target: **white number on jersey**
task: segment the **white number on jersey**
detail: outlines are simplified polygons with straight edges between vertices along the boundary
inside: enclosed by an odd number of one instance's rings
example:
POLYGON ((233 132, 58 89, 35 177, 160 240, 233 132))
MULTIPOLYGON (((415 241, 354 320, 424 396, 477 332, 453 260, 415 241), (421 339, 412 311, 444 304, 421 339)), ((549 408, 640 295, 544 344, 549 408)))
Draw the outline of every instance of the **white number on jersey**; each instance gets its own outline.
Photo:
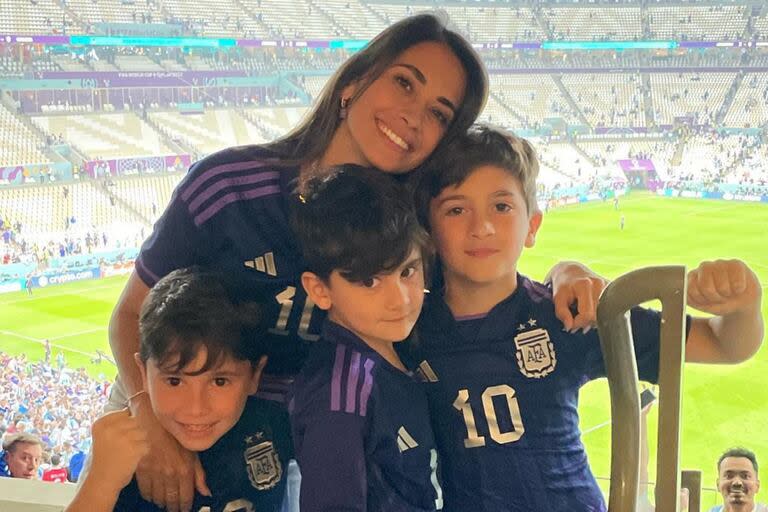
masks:
MULTIPOLYGON (((498 385, 486 388, 481 396, 483 408, 491 439, 500 444, 504 444, 514 442, 520 439, 525 430, 522 422, 519 405, 514 389, 507 385, 498 385), (513 429, 508 432, 501 432, 499 427, 493 397, 504 396, 512 422, 513 429)), ((467 429, 467 437, 464 442, 465 448, 473 448, 485 446, 485 437, 479 435, 470 401, 468 389, 460 389, 453 404, 454 408, 461 412, 467 429)))
MULTIPOLYGON (((255 508, 253 504, 247 499, 242 498, 240 499, 234 500, 227 503, 222 512, 255 512, 255 508)), ((202 506, 198 512, 211 512, 211 508, 208 506, 202 506)))
POLYGON ((432 448, 430 451, 430 453, 431 482, 436 492, 435 507, 436 510, 442 510, 443 506, 443 502, 442 489, 439 482, 437 475, 438 455, 436 449, 432 448))
MULTIPOLYGON (((288 286, 281 292, 275 296, 276 301, 281 304, 281 308, 275 327, 269 329, 269 332, 280 335, 287 336, 291 333, 288 329, 288 322, 292 311, 294 307, 294 299, 297 289, 293 286, 288 286)), ((309 297, 306 297, 303 307, 298 329, 297 333, 300 338, 309 341, 319 340, 319 336, 308 332, 315 305, 309 297)))

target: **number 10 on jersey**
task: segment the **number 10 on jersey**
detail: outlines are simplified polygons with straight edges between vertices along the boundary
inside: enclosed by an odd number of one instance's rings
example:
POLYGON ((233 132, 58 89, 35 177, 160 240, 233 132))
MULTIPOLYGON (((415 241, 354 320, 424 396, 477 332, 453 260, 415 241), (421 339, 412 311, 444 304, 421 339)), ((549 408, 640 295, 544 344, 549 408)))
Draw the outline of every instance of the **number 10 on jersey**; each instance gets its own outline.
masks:
MULTIPOLYGON (((519 405, 514 389, 507 385, 498 385, 486 388, 481 397, 482 405, 491 439, 500 444, 512 443, 520 439, 524 432, 519 405), (495 406, 493 401, 494 397, 504 397, 512 423, 512 430, 505 432, 500 431, 495 406)), ((460 389, 453 404, 454 408, 461 412, 467 431, 467 437, 464 441, 465 448, 475 448, 485 446, 486 442, 485 436, 479 435, 470 400, 468 389, 460 389)))

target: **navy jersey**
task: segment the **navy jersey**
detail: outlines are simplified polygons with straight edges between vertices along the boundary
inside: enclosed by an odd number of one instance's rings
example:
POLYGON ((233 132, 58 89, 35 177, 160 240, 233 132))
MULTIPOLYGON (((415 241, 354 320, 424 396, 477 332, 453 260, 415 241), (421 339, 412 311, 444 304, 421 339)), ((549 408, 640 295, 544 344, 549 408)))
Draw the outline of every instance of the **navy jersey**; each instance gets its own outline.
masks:
POLYGON ((298 377, 289 407, 297 458, 302 476, 300 498, 302 512, 323 511, 412 512, 433 511, 442 507, 441 491, 436 476, 437 458, 423 385, 390 364, 354 334, 338 325, 328 321, 320 341, 315 343, 305 366, 298 377))
MULTIPOLYGON (((440 294, 429 294, 418 327, 419 341, 415 349, 420 363, 418 373, 427 383, 430 411, 440 454, 446 511, 586 512, 606 510, 604 500, 589 467, 578 424, 578 395, 580 387, 589 381, 606 375, 597 331, 570 335, 556 317, 550 289, 519 275, 517 290, 483 317, 456 321, 440 294)), ((630 314, 640 378, 653 383, 658 377, 660 313, 636 308, 630 314)))
MULTIPOLYGON (((294 454, 288 426, 282 407, 271 401, 249 397, 244 412, 236 425, 207 450, 198 454, 206 474, 206 482, 212 492, 212 497, 195 494, 192 512, 278 512, 281 508, 286 482, 284 477, 288 461, 294 454)), ((128 512, 159 512, 164 510, 141 498, 135 478, 121 493, 114 510, 128 512)))
POLYGON ((136 273, 150 287, 173 270, 194 265, 201 265, 223 273, 235 299, 267 301, 273 306, 265 313, 272 326, 269 332, 267 374, 262 382, 260 397, 271 390, 281 392, 281 380, 273 381, 271 375, 292 375, 298 372, 308 349, 307 341, 316 339, 322 324, 322 312, 308 301, 298 278, 305 268, 301 252, 289 227, 289 208, 298 168, 286 166, 259 146, 243 146, 223 150, 195 163, 175 191, 167 208, 156 224, 153 232, 143 245, 136 262, 136 273))

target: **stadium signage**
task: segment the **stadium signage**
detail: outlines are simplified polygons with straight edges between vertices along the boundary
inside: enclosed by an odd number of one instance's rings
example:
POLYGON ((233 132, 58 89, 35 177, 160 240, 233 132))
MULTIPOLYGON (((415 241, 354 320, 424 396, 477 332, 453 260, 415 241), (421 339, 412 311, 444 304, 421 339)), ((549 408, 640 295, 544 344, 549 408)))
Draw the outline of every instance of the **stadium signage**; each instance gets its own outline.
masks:
POLYGON ((87 173, 94 179, 105 176, 109 174, 114 176, 140 174, 149 174, 167 172, 179 172, 188 168, 191 164, 191 156, 187 154, 169 155, 153 157, 142 157, 87 161, 84 166, 87 173))
POLYGON ((0 293, 7 293, 12 292, 21 291, 22 285, 20 281, 11 281, 7 282, 0 282, 0 293))
MULTIPOLYGON (((237 46, 244 47, 301 47, 358 50, 368 44, 369 40, 299 40, 283 39, 277 40, 192 37, 164 37, 159 34, 145 36, 139 35, 126 35, 125 31, 130 29, 121 28, 122 36, 87 35, 28 35, 0 34, 0 44, 27 43, 49 45, 92 46, 190 47, 228 48, 237 46)), ((644 50, 655 51, 660 49, 724 47, 729 48, 747 48, 768 46, 768 42, 751 40, 737 41, 695 41, 652 40, 646 41, 508 41, 473 43, 474 48, 481 50, 512 49, 539 49, 561 51, 575 50, 579 51, 590 50, 644 50)), ((121 24, 96 24, 100 25, 118 25, 146 29, 147 25, 121 24)), ((178 25, 170 25, 170 31, 178 30, 178 25)), ((152 30, 159 30, 153 26, 152 30)))
POLYGON ((101 277, 103 278, 116 276, 121 275, 126 275, 130 274, 133 270, 134 266, 134 261, 128 261, 130 262, 112 264, 110 265, 105 265, 101 267, 101 277))
POLYGON ((175 86, 179 87, 200 86, 209 86, 219 78, 243 78, 248 77, 244 71, 191 71, 179 72, 157 71, 118 72, 44 72, 39 74, 39 78, 43 80, 68 80, 77 81, 82 87, 87 88, 130 87, 147 86, 150 82, 152 86, 175 86))
POLYGON ((723 199, 730 200, 745 201, 756 202, 760 202, 764 201, 764 196, 757 195, 753 195, 735 194, 727 193, 723 195, 723 199))
POLYGON ((51 285, 59 284, 76 281, 98 278, 100 275, 100 270, 96 266, 85 270, 38 276, 33 279, 33 287, 44 287, 51 285))

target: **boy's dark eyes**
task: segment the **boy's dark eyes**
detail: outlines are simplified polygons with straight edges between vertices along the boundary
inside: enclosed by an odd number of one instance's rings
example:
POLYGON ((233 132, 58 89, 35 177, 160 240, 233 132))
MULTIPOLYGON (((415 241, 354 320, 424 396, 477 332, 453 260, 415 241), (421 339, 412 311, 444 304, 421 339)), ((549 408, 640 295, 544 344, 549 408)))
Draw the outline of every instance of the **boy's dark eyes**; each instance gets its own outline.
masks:
POLYGON ((222 377, 218 377, 214 379, 214 381, 215 385, 221 387, 221 386, 225 386, 229 381, 229 379, 222 377))
POLYGON ((167 384, 169 384, 171 386, 177 386, 181 383, 181 379, 177 377, 168 377, 166 380, 167 384))
POLYGON ((371 278, 364 279, 359 283, 363 286, 367 288, 372 288, 376 287, 379 283, 380 281, 379 279, 375 277, 371 277, 371 278))

